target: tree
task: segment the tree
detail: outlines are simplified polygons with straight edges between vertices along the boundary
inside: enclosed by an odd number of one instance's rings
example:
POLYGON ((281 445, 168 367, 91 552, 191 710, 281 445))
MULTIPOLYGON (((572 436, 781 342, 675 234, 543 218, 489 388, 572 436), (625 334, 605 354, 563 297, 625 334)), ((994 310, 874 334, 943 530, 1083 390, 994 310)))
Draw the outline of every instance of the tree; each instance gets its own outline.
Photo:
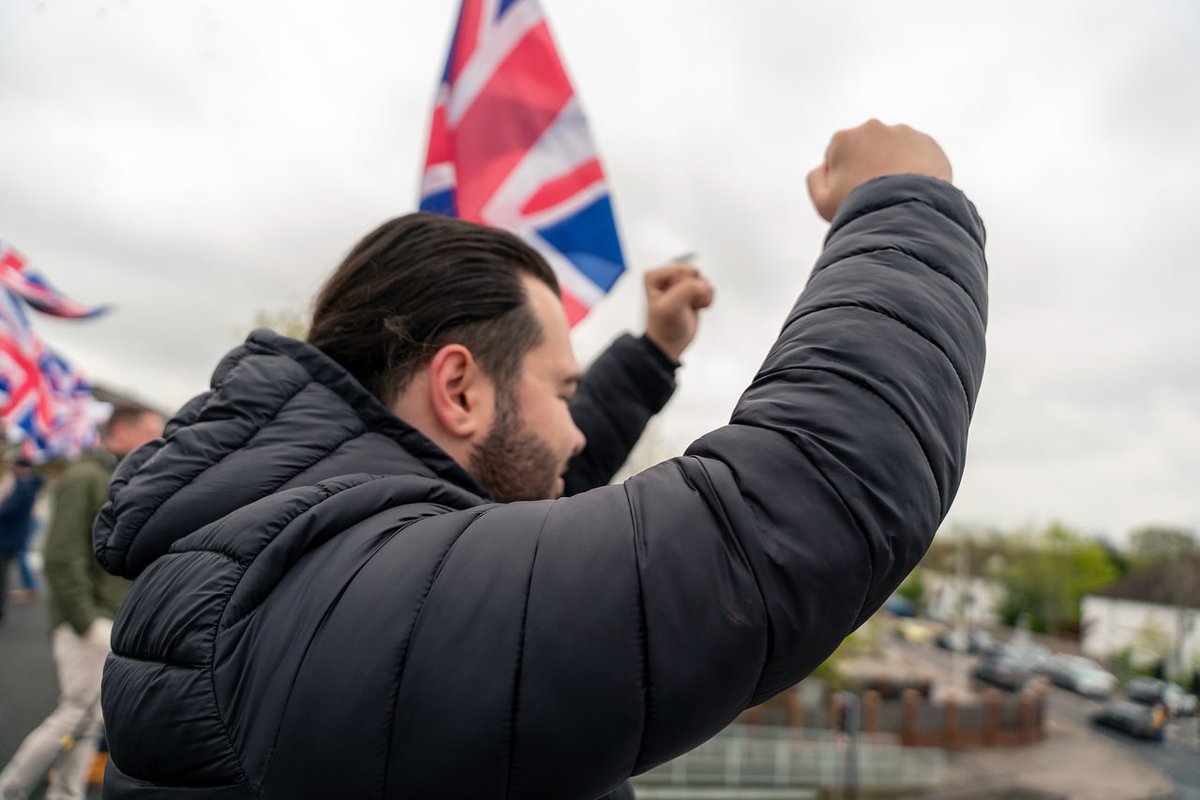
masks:
POLYGON ((1170 656, 1173 642, 1171 633, 1161 627, 1153 616, 1147 614, 1142 625, 1135 633, 1132 651, 1132 660, 1136 667, 1150 667, 1163 663, 1170 656))
POLYGON ((293 308, 284 308, 271 311, 263 310, 256 312, 253 322, 254 328, 267 328, 289 337, 303 339, 307 336, 309 321, 306 314, 293 308))
POLYGON ((926 590, 921 568, 917 568, 904 580, 897 590, 897 594, 912 603, 914 610, 919 614, 924 612, 924 596, 926 590))
POLYGON ((1178 562, 1187 556, 1200 550, 1200 546, 1195 533, 1189 529, 1159 525, 1147 525, 1134 530, 1129 537, 1129 559, 1134 568, 1139 570, 1165 563, 1178 562))
POLYGON ((1009 538, 1010 558, 1000 577, 1005 589, 1005 598, 1001 608, 1001 615, 1006 624, 1012 625, 1024 614, 1028 614, 1032 630, 1057 634, 1078 632, 1082 597, 1111 583, 1119 577, 1119 571, 1100 542, 1083 538, 1080 534, 1061 524, 1056 523, 1035 534, 1018 534, 1009 538))

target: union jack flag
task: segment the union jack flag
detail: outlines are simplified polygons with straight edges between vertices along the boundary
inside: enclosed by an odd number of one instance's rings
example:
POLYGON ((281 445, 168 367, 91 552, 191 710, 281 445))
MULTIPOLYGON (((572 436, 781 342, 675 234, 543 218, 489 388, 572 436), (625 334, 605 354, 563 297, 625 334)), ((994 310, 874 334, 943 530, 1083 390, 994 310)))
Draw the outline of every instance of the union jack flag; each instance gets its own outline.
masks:
POLYGON ((536 0, 463 0, 434 109, 419 208, 513 231, 541 253, 557 273, 569 321, 573 326, 611 289, 625 267, 606 180, 582 110, 558 55, 549 29, 536 0))
POLYGON ((67 297, 52 287, 40 273, 30 267, 24 256, 5 242, 0 241, 0 285, 18 295, 36 310, 54 316, 77 319, 94 317, 104 313, 108 308, 104 306, 91 307, 83 305, 67 297))
POLYGON ((21 442, 23 454, 38 461, 58 455, 74 456, 87 447, 94 446, 98 439, 96 424, 102 412, 101 404, 96 402, 86 381, 62 357, 45 347, 30 325, 20 300, 8 289, 0 289, 0 414, 9 440, 21 442))

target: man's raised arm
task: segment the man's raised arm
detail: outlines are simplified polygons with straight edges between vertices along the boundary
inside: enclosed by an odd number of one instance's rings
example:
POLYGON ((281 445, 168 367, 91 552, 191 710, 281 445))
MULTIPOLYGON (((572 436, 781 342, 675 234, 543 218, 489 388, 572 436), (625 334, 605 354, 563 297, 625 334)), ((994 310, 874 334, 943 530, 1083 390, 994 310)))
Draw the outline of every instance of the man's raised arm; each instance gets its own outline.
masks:
POLYGON ((584 451, 571 460, 565 479, 565 495, 571 495, 607 484, 628 458, 650 419, 664 407, 675 390, 674 374, 681 356, 696 335, 700 312, 713 302, 713 288, 694 266, 683 264, 671 264, 648 271, 644 277, 647 309, 646 334, 636 338, 627 334, 618 338, 592 363, 571 402, 571 416, 588 441, 584 451))
MULTIPOLYGON (((710 738, 742 711, 802 679, 885 600, 925 551, 952 500, 963 472, 968 424, 983 372, 986 289, 983 227, 971 203, 949 183, 949 165, 934 141, 909 129, 872 123, 838 135, 811 184, 817 208, 834 223, 816 269, 754 380, 737 405, 731 423, 696 441, 685 454, 614 485, 557 501, 496 506, 470 520, 442 567, 422 611, 424 629, 453 632, 454 646, 469 652, 500 652, 512 640, 519 657, 503 669, 465 670, 461 691, 486 695, 480 684, 495 682, 504 704, 505 751, 500 757, 510 798, 595 798, 615 789, 624 778, 663 762, 710 738), (483 563, 490 580, 477 596, 461 590, 476 583, 483 563)), ((439 752, 491 752, 495 741, 465 718, 440 726, 439 752)), ((408 655, 409 699, 420 701, 426 674, 446 681, 443 652, 416 642, 408 655)), ((397 767, 415 794, 445 774, 415 758, 397 767)), ((410 712, 407 724, 429 736, 421 716, 410 712)))

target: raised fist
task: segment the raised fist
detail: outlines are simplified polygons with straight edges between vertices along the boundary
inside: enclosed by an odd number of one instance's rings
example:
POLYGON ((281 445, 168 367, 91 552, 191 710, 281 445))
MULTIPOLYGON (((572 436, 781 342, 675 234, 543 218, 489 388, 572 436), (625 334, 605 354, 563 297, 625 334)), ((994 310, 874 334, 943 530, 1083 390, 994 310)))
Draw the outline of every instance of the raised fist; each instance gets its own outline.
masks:
POLYGON ((825 219, 831 221, 847 195, 856 187, 873 178, 892 174, 913 173, 931 176, 948 182, 952 180, 951 166, 944 152, 933 138, 906 125, 886 125, 872 118, 859 127, 840 131, 833 136, 826 152, 824 163, 808 174, 808 189, 817 211, 825 219))
POLYGON ((647 302, 646 336, 672 360, 677 361, 696 335, 700 312, 713 303, 714 288, 694 266, 676 263, 650 270, 645 275, 645 287, 647 302))

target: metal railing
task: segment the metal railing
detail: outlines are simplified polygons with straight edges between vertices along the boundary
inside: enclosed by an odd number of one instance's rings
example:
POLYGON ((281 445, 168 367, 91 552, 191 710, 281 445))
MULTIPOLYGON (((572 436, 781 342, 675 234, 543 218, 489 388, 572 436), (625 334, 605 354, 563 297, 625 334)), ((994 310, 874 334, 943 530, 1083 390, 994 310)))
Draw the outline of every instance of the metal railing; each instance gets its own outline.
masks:
POLYGON ((818 789, 806 788, 776 788, 716 787, 653 787, 639 786, 636 790, 636 800, 818 800, 819 794, 818 789))
MULTIPOLYGON (((859 734, 852 741, 848 735, 826 730, 795 729, 787 727, 734 725, 696 749, 633 779, 639 798, 704 797, 693 790, 705 787, 741 787, 747 789, 808 789, 847 786, 876 790, 932 789, 941 786, 946 766, 946 752, 935 748, 902 748, 896 736, 888 734, 859 734), (648 790, 669 787, 689 787, 691 794, 650 794, 648 790)), ((805 795, 767 794, 755 795, 738 792, 736 797, 788 797, 805 795)))

